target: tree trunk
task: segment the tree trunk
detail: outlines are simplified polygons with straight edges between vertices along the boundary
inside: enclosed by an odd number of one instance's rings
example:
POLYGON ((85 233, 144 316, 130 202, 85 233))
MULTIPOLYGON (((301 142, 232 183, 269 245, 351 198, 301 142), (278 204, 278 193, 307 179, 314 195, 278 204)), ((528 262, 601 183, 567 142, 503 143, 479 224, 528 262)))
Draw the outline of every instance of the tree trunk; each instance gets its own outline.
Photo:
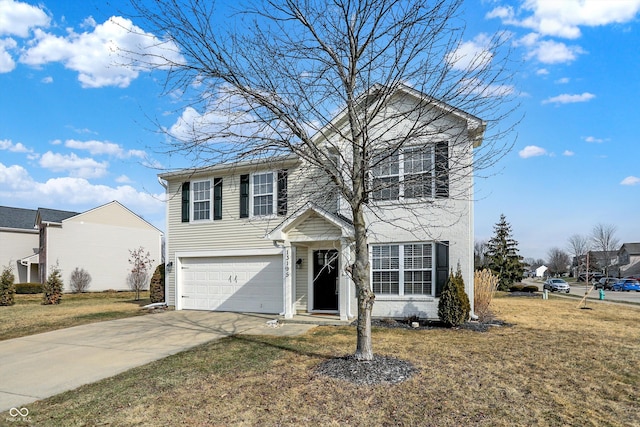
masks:
POLYGON ((358 360, 373 360, 373 352, 371 330, 371 322, 372 310, 375 296, 371 289, 369 261, 369 257, 367 243, 367 234, 362 205, 353 208, 355 239, 355 245, 356 259, 353 271, 353 278, 356 289, 358 301, 357 340, 356 352, 354 356, 358 360))

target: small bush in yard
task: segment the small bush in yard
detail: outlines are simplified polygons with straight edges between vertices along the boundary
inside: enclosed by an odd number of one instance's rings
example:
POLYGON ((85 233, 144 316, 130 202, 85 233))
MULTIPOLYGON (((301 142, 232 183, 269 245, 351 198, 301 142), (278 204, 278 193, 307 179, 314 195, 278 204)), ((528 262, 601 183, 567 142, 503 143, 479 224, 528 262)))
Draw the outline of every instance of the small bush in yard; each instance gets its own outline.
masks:
POLYGON ((451 273, 449 279, 445 285, 439 300, 438 309, 438 316, 443 323, 451 327, 455 327, 460 325, 468 319, 470 311, 470 305, 468 297, 464 289, 464 282, 459 268, 456 274, 451 273))
POLYGON ((534 293, 539 291, 539 289, 537 286, 533 285, 527 285, 522 288, 522 290, 523 292, 534 293))
POLYGON ((91 276, 85 269, 80 269, 76 267, 71 274, 70 279, 70 287, 72 293, 81 293, 87 291, 92 280, 91 276))
POLYGON ((15 284, 16 294, 37 294, 43 292, 42 283, 37 283, 30 282, 26 283, 21 283, 15 284))
POLYGON ((5 266, 2 271, 2 273, 0 276, 0 306, 9 306, 14 305, 15 301, 14 302, 15 288, 14 283, 15 277, 12 270, 11 266, 5 266))
POLYGON ((136 301, 140 300, 140 291, 145 290, 147 285, 149 282, 149 271, 151 270, 154 260, 150 258, 150 251, 145 251, 143 247, 137 248, 139 249, 129 250, 130 255, 129 262, 132 266, 129 274, 127 277, 127 282, 131 290, 136 292, 136 301))
POLYGON ((61 301, 63 286, 63 282, 61 278, 61 270, 57 265, 52 267, 49 275, 46 281, 43 285, 43 299, 42 304, 45 305, 59 304, 61 301))
POLYGON ((498 277, 489 270, 486 269, 474 272, 474 311, 481 321, 484 320, 490 316, 490 312, 489 307, 498 287, 499 281, 498 277))
POLYGON ((522 291, 524 286, 519 284, 515 285, 511 285, 509 288, 509 291, 512 292, 520 292, 522 291))
POLYGON ((165 287, 165 264, 159 264, 155 270, 151 278, 150 285, 150 299, 151 303, 165 302, 165 297, 164 293, 165 287))

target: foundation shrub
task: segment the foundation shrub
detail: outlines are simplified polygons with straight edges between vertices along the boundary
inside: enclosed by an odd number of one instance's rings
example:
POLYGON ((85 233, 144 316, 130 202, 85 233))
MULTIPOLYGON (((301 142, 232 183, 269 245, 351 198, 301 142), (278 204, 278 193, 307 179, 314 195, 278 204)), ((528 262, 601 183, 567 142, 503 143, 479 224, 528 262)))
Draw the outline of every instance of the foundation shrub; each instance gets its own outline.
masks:
POLYGON ((448 280, 443 289, 438 306, 438 315, 441 321, 446 325, 450 327, 456 327, 462 324, 468 319, 470 311, 470 305, 468 297, 464 289, 464 281, 460 269, 455 274, 451 273, 448 280))
POLYGON ((15 284, 16 294, 37 294, 43 292, 42 283, 37 283, 30 282, 24 283, 15 284))
POLYGON ((14 305, 15 286, 14 283, 15 277, 11 267, 5 266, 2 271, 0 278, 0 306, 10 306, 14 305))
POLYGON ((165 264, 159 264, 156 268, 151 278, 150 285, 150 297, 151 303, 157 303, 165 301, 165 264))

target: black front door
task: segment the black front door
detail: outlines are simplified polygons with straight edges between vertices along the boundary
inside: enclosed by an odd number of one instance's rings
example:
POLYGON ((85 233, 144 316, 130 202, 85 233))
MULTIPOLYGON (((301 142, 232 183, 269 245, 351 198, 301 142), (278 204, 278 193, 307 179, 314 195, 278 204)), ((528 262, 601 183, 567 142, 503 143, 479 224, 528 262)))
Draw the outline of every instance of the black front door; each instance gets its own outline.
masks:
POLYGON ((317 250, 313 252, 313 284, 314 310, 323 310, 338 311, 338 250, 317 250))

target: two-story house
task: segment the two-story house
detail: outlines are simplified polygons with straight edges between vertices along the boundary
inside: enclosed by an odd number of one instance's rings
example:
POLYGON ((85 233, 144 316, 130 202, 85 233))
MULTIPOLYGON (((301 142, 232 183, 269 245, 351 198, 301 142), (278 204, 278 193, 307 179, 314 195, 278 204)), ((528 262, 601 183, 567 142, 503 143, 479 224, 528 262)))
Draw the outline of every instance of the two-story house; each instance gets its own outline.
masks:
MULTIPOLYGON (((296 155, 168 172, 159 175, 167 188, 167 267, 166 302, 178 309, 214 310, 281 314, 288 318, 299 312, 337 314, 342 320, 357 316, 355 288, 349 276, 354 257, 354 228, 348 203, 323 173, 296 155)), ((376 295, 373 313, 375 317, 403 317, 416 315, 425 318, 436 318, 439 294, 451 271, 459 266, 473 307, 473 184, 472 163, 473 149, 481 144, 485 124, 476 117, 426 97, 409 88, 400 88, 384 107, 390 110, 429 108, 446 131, 435 132, 429 140, 417 140, 385 155, 385 160, 371 168, 372 191, 366 213, 372 288, 376 295)), ((332 130, 322 129, 315 138, 320 150, 338 147, 342 115, 332 121, 332 130)), ((381 119, 375 132, 389 138, 410 128, 399 123, 384 129, 385 121, 381 119)), ((335 154, 335 166, 350 157, 339 150, 335 154)))

